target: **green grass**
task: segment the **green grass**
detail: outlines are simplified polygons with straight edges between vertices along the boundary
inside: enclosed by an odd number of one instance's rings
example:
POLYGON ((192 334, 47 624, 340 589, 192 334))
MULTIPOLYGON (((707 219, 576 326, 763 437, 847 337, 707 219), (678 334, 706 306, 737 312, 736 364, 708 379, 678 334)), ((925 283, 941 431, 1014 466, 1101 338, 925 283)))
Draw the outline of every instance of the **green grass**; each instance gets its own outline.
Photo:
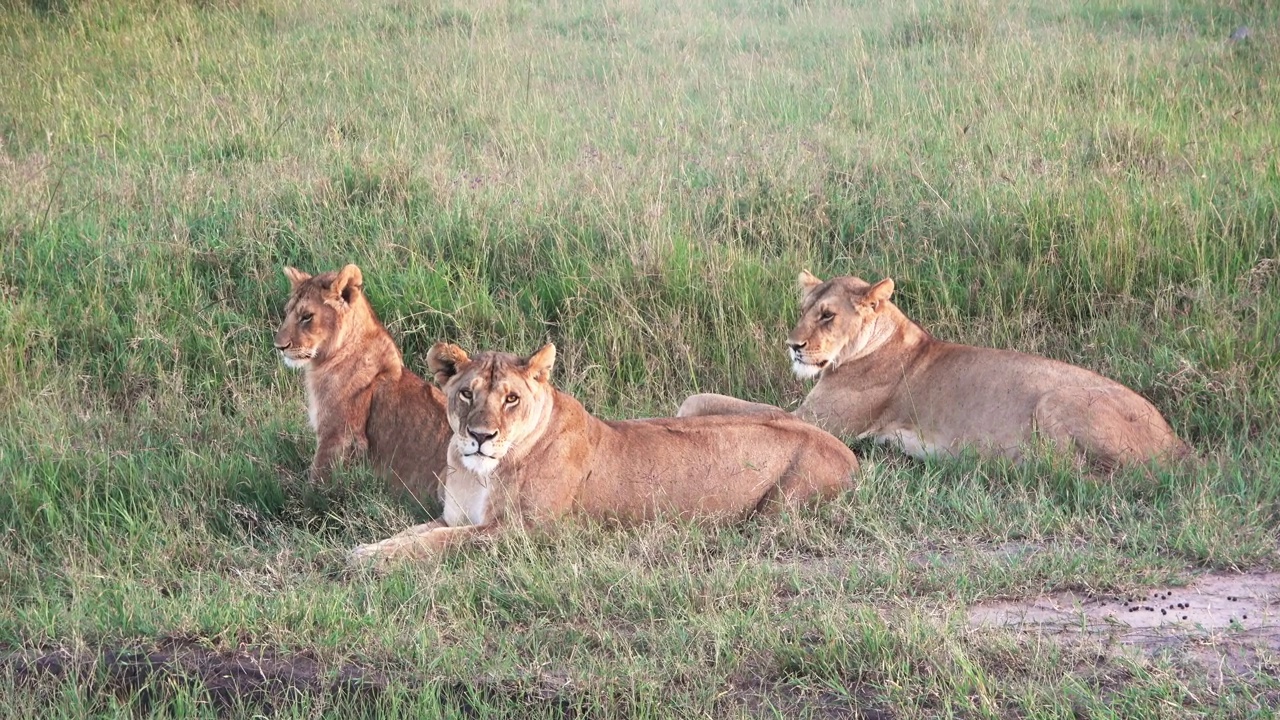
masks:
POLYGON ((171 645, 308 657, 330 674, 349 664, 382 673, 385 688, 245 696, 229 707, 179 673, 136 688, 87 661, 72 673, 31 676, 0 660, 0 706, 8 717, 249 714, 263 702, 287 716, 838 716, 855 708, 889 717, 1265 717, 1280 695, 1265 652, 1244 675, 1206 673, 1183 648, 1155 657, 1119 657, 1092 639, 1071 642, 966 628, 964 611, 975 603, 1065 588, 1115 592, 1274 563, 1280 493, 1280 167, 1277 156, 1280 12, 1263 2, 928 0, 621 2, 321 2, 314 0, 87 2, 0 2, 0 485, 0 649, 5 654, 64 648, 80 659, 171 645), (1202 469, 1100 482, 1051 463, 915 463, 860 445, 868 472, 857 491, 817 513, 724 529, 663 525, 629 530, 577 527, 503 541, 381 578, 345 572, 339 552, 420 519, 358 468, 333 489, 305 487, 311 449, 299 377, 283 369, 269 345, 287 290, 282 264, 323 271, 358 262, 372 301, 416 370, 435 340, 527 352, 555 340, 558 383, 607 418, 669 413, 695 390, 794 405, 808 388, 790 377, 781 344, 796 314, 795 272, 896 278, 900 306, 941 338, 1047 354, 1108 374, 1148 396, 1208 461, 1202 469), (1226 41, 1244 23, 1251 39, 1226 41), (990 552, 1011 543, 1032 553, 990 552))

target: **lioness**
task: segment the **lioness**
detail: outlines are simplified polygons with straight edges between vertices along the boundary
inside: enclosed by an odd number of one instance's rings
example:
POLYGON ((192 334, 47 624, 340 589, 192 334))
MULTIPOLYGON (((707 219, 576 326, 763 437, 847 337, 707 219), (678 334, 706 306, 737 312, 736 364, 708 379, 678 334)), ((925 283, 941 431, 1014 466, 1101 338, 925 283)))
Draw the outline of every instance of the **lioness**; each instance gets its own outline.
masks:
POLYGON ((451 438, 443 518, 353 551, 353 560, 422 557, 467 538, 514 524, 541 525, 571 513, 629 524, 659 516, 734 518, 827 497, 849 487, 858 465, 856 457, 837 437, 782 413, 773 417, 665 418, 606 422, 590 415, 577 400, 553 387, 550 377, 557 350, 548 344, 528 358, 488 351, 472 358, 455 345, 436 344, 428 354, 428 364, 447 394, 451 438))
MULTIPOLYGON (((794 414, 836 434, 895 444, 910 455, 957 454, 965 447, 1017 459, 1033 437, 1042 438, 1104 469, 1130 463, 1179 458, 1190 453, 1154 406, 1130 389, 1087 370, 1050 359, 1004 350, 975 347, 939 341, 905 316, 890 299, 895 286, 891 278, 872 284, 855 277, 841 277, 825 282, 805 271, 799 275, 803 315, 787 340, 795 374, 802 379, 817 377, 818 382, 794 414)), ((682 404, 678 417, 726 413, 776 413, 778 408, 714 394, 693 395, 682 404)))
POLYGON ((446 468, 449 430, 443 392, 404 367, 400 351, 362 293, 362 273, 355 264, 347 264, 342 270, 313 276, 289 266, 283 269, 293 288, 273 343, 287 366, 304 372, 309 419, 318 439, 309 477, 316 482, 326 481, 337 459, 366 453, 374 468, 397 491, 406 492, 421 502, 439 503, 439 480, 446 468))

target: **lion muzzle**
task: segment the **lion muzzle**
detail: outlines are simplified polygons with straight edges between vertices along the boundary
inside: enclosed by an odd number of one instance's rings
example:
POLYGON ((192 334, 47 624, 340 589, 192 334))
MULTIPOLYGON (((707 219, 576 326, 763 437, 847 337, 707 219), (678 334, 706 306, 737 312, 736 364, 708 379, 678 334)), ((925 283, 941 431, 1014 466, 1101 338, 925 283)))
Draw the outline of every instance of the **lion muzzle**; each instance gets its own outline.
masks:
POLYGON ((807 342, 789 342, 789 353, 792 364, 793 373, 800 379, 810 379, 819 375, 830 363, 830 359, 813 359, 804 352, 807 342))
POLYGON ((505 449, 497 440, 498 432, 486 429, 468 428, 465 436, 461 435, 456 436, 463 464, 469 469, 480 474, 486 474, 492 471, 497 465, 505 449))

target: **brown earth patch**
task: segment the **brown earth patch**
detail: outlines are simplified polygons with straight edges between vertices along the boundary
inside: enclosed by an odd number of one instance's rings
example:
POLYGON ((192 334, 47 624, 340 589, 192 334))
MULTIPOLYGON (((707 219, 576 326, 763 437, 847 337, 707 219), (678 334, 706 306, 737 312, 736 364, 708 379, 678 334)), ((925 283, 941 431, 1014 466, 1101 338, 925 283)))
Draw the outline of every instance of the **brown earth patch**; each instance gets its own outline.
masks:
POLYGON ((247 707, 271 715, 309 698, 342 699, 372 705, 392 691, 431 691, 466 715, 474 713, 476 701, 510 700, 519 703, 558 705, 562 716, 574 717, 575 708, 565 693, 566 680, 542 673, 518 688, 489 677, 471 682, 422 678, 411 673, 385 671, 364 663, 324 661, 311 652, 283 653, 267 649, 216 650, 186 639, 165 639, 152 649, 116 648, 74 653, 64 649, 0 650, 0 674, 14 677, 19 685, 35 689, 66 680, 86 686, 85 696, 111 695, 132 702, 142 712, 162 706, 181 689, 206 698, 220 716, 239 717, 247 707))
POLYGON ((1043 595, 1027 600, 992 602, 971 607, 968 614, 969 625, 980 628, 1002 628, 1034 633, 1102 636, 1115 645, 1149 654, 1167 650, 1185 649, 1205 662, 1240 673, 1256 667, 1259 654, 1280 653, 1280 572, 1252 574, 1204 574, 1185 587, 1154 588, 1128 594, 1099 595, 1065 592, 1043 595))
POLYGON ((94 653, 73 653, 65 649, 12 651, 0 656, 0 672, 12 673, 20 683, 38 683, 67 678, 78 678, 100 690, 123 696, 137 697, 145 707, 161 699, 163 693, 180 686, 205 693, 215 706, 227 708, 246 703, 274 706, 281 701, 321 693, 373 696, 387 688, 389 680, 382 673, 364 666, 348 664, 334 668, 326 667, 313 656, 305 653, 287 655, 265 650, 241 651, 215 651, 189 641, 169 640, 150 650, 118 648, 94 653))
MULTIPOLYGON (((374 707, 378 699, 397 690, 432 691, 467 717, 479 715, 478 701, 525 706, 556 706, 560 717, 590 717, 594 698, 582 695, 570 677, 546 669, 522 683, 489 678, 445 681, 378 669, 367 664, 324 661, 311 652, 282 653, 266 649, 216 650, 187 639, 165 639, 152 649, 122 648, 75 652, 64 649, 7 649, 0 645, 0 676, 14 677, 19 685, 35 690, 66 680, 83 685, 85 697, 108 695, 133 703, 134 709, 144 713, 161 708, 180 689, 205 697, 221 717, 241 717, 247 708, 270 717, 307 698, 346 699, 374 707)), ((732 715, 838 718, 861 720, 892 720, 892 713, 878 708, 871 698, 801 687, 748 672, 731 679, 718 698, 716 707, 732 715)), ((603 698, 607 704, 618 698, 603 698)))

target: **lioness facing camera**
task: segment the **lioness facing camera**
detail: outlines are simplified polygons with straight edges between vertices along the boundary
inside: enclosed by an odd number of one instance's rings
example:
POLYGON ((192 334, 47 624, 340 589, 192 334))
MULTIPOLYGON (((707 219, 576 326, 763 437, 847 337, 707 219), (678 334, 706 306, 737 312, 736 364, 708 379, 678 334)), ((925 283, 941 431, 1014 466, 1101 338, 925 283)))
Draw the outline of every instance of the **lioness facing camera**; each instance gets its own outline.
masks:
POLYGON ((457 346, 437 343, 428 354, 429 366, 448 397, 448 420, 452 429, 443 516, 440 521, 417 526, 387 540, 357 548, 352 558, 383 560, 400 557, 421 557, 465 539, 513 524, 535 526, 575 513, 598 519, 633 523, 661 516, 731 519, 824 498, 850 487, 858 460, 838 438, 783 413, 770 417, 708 417, 604 421, 591 416, 576 399, 556 389, 549 380, 557 351, 549 344, 528 358, 488 351, 471 358, 457 346))
MULTIPOLYGON (((890 299, 895 286, 891 278, 872 284, 855 277, 841 277, 824 282, 806 271, 799 275, 803 314, 787 341, 796 376, 819 379, 794 415, 836 434, 894 444, 910 455, 955 454, 970 446, 982 453, 1020 458, 1024 448, 1038 436, 1105 469, 1126 464, 1181 458, 1191 453, 1152 404, 1130 389, 1090 371, 1050 359, 1004 350, 975 347, 939 341, 905 316, 890 299)), ((775 407, 714 394, 693 395, 682 404, 678 416, 778 412, 775 407)))
POLYGON ((326 481, 337 459, 365 454, 393 491, 406 492, 421 502, 440 502, 439 483, 447 464, 447 447, 450 434, 443 392, 404 367, 401 353, 362 292, 362 272, 352 263, 338 271, 312 276, 289 266, 283 269, 293 288, 273 343, 287 366, 304 372, 309 420, 318 440, 309 475, 313 481, 326 481))

